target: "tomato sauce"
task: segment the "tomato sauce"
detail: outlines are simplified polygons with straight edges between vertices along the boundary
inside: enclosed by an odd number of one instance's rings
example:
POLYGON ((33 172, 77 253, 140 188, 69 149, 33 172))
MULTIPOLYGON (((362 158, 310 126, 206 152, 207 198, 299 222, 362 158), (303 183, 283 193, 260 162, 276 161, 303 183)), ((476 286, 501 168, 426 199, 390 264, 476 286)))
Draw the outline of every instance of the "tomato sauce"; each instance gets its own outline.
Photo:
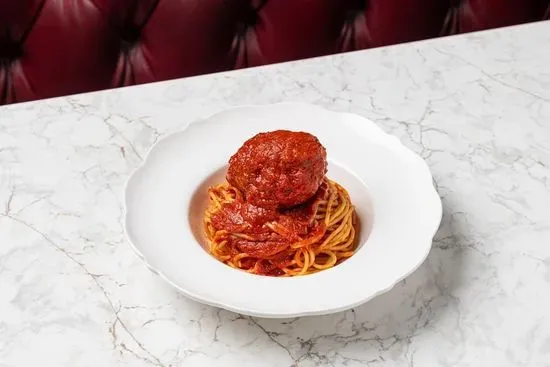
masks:
POLYGON ((230 247, 241 252, 260 259, 271 259, 265 265, 266 274, 276 268, 281 267, 290 260, 284 254, 291 244, 317 234, 322 230, 323 224, 319 224, 314 221, 314 217, 319 200, 325 198, 328 192, 328 184, 324 181, 316 194, 305 203, 289 209, 268 209, 259 207, 243 200, 238 200, 223 205, 221 210, 212 216, 212 225, 217 230, 225 230, 232 233, 242 234, 244 238, 237 236, 230 236, 228 239, 230 247), (275 232, 268 224, 277 223, 279 231, 275 232))

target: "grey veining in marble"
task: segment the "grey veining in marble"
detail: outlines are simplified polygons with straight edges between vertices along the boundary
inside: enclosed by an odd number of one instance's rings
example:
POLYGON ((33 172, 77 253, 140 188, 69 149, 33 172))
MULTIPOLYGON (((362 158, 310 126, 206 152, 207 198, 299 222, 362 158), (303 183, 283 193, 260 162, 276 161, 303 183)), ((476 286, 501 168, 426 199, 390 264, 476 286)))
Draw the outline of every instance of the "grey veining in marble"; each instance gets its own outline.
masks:
POLYGON ((405 367, 550 366, 550 22, 548 22, 239 71, 8 106, 0 108, 0 366, 91 366, 134 366, 279 367, 348 366, 405 367), (195 303, 179 295, 146 268, 126 243, 122 231, 122 191, 125 180, 156 140, 197 120, 233 105, 268 103, 286 100, 311 102, 337 110, 354 112, 371 119, 428 160, 444 203, 444 220, 428 259, 420 269, 389 292, 356 309, 328 316, 279 320, 250 318, 195 303))

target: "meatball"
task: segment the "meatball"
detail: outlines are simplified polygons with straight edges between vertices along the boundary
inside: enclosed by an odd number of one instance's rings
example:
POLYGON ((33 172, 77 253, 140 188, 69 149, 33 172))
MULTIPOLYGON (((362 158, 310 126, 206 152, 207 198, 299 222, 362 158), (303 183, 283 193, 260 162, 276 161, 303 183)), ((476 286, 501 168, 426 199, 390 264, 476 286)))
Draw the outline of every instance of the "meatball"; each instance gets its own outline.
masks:
POLYGON ((228 172, 226 177, 228 182, 242 191, 248 202, 259 207, 280 209, 292 207, 305 202, 315 194, 320 186, 327 170, 326 151, 317 138, 309 133, 278 130, 270 132, 258 134, 246 141, 240 149, 230 158, 228 172))

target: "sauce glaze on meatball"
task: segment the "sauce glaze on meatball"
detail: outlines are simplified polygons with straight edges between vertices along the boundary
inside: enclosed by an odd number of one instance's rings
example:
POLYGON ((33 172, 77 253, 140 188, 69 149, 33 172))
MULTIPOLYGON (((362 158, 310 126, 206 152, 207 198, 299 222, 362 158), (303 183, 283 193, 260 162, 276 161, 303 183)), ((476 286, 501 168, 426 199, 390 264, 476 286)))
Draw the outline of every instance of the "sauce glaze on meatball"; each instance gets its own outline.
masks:
POLYGON ((242 191, 247 202, 260 207, 280 209, 292 207, 303 203, 313 196, 319 188, 327 170, 326 151, 317 138, 309 133, 284 130, 279 130, 265 133, 260 133, 246 141, 240 149, 230 158, 228 172, 226 177, 228 182, 242 191))

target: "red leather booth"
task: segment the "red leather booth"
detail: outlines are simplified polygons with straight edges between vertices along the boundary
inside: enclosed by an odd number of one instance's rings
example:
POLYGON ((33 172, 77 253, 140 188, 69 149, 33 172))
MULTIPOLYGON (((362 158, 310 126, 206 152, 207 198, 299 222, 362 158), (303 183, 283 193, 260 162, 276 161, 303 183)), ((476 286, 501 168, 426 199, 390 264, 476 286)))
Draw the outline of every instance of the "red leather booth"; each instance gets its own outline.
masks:
POLYGON ((550 0, 0 0, 0 105, 4 104, 215 72, 399 43, 548 19, 550 15, 550 0))

